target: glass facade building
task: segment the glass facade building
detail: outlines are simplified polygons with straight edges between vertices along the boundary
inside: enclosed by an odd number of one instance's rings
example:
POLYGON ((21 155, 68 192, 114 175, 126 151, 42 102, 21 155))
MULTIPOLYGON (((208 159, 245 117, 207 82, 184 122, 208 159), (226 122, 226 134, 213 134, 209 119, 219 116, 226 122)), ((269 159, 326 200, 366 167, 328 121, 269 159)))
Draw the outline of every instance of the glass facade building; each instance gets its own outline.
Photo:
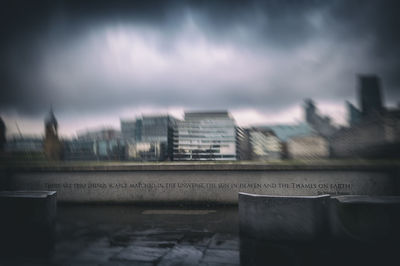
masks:
POLYGON ((162 116, 144 116, 135 120, 129 120, 127 121, 121 120, 121 130, 123 138, 128 142, 128 158, 136 160, 156 160, 160 161, 167 160, 172 160, 172 132, 175 126, 176 121, 173 117, 166 115, 162 116))
POLYGON ((173 160, 237 160, 236 145, 236 133, 235 120, 225 111, 220 112, 185 112, 184 121, 178 121, 173 137, 173 160))
POLYGON ((101 128, 101 129, 82 132, 78 133, 77 139, 70 140, 68 141, 64 141, 64 156, 66 160, 123 160, 125 157, 125 152, 124 152, 126 144, 124 140, 121 135, 120 131, 110 128, 101 128))
POLYGON ((376 76, 372 75, 359 75, 359 92, 360 96, 359 96, 362 115, 366 117, 376 114, 382 114, 384 110, 383 102, 383 98, 380 86, 380 78, 376 76))

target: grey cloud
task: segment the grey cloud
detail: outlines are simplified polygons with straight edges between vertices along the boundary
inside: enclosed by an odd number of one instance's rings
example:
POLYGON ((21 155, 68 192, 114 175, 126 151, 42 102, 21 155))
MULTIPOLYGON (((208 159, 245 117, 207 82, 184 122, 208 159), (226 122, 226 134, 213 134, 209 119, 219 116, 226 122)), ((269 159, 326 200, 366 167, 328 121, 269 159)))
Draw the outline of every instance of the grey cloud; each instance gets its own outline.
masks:
POLYGON ((361 72, 374 72, 382 76, 386 97, 393 99, 400 96, 399 38, 396 33, 400 20, 397 16, 398 1, 311 1, 272 1, 112 1, 40 1, 33 4, 29 1, 6 2, 1 15, 3 41, 0 47, 0 53, 5 60, 0 63, 1 79, 0 111, 14 110, 26 115, 42 115, 51 103, 61 111, 81 110, 87 112, 96 112, 123 107, 146 105, 175 106, 194 108, 222 108, 249 107, 261 110, 282 109, 297 103, 304 98, 331 99, 338 102, 354 97, 356 73, 361 72), (176 73, 169 69, 157 76, 158 80, 130 78, 125 75, 118 81, 118 70, 115 78, 109 75, 107 67, 91 51, 102 44, 92 43, 86 39, 98 29, 120 25, 134 25, 154 33, 156 49, 176 67, 176 73), (191 67, 190 62, 180 62, 179 47, 176 43, 182 38, 192 38, 182 35, 191 19, 198 31, 192 34, 202 34, 206 41, 222 49, 231 48, 246 60, 236 67, 224 66, 218 69, 200 70, 191 67), (237 78, 242 72, 250 77, 237 78), (85 39, 91 46, 85 48, 85 39), (269 67, 268 60, 275 65, 269 67))

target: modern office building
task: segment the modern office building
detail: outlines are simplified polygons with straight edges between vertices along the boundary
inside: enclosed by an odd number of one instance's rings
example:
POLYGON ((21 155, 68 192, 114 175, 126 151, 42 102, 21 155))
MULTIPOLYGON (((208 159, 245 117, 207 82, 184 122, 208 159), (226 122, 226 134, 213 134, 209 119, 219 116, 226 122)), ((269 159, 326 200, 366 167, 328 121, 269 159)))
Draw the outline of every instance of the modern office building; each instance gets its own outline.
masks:
POLYGON ((136 120, 121 120, 120 122, 121 132, 122 138, 128 141, 133 142, 137 139, 138 139, 138 133, 136 125, 136 120))
POLYGON ((359 75, 359 98, 362 116, 367 117, 376 114, 382 114, 384 110, 383 103, 383 99, 380 84, 380 78, 374 75, 359 75))
POLYGON ((169 127, 173 126, 174 119, 170 116, 143 116, 143 118, 137 121, 137 127, 140 134, 138 134, 138 141, 147 142, 161 142, 168 143, 168 135, 169 127))
POLYGON ((348 101, 346 102, 347 106, 348 114, 348 122, 349 126, 354 126, 362 122, 368 122, 368 120, 376 120, 378 117, 383 116, 387 113, 383 103, 383 99, 382 95, 380 78, 374 75, 358 75, 358 95, 359 109, 354 105, 348 101))
POLYGON ((269 131, 273 132, 280 142, 281 148, 281 159, 285 159, 289 158, 287 147, 287 143, 290 139, 300 137, 312 136, 317 134, 317 132, 312 126, 307 123, 299 123, 297 124, 282 124, 263 126, 258 126, 256 129, 269 131))
POLYGON ((327 140, 321 136, 315 135, 313 136, 306 136, 296 137, 292 138, 287 141, 287 148, 288 158, 293 159, 310 159, 329 158, 329 144, 327 140))
POLYGON ((400 154, 400 109, 396 110, 388 110, 384 115, 375 117, 370 119, 366 119, 355 125, 339 130, 334 136, 331 144, 332 152, 334 157, 373 157, 377 158, 394 157, 399 158, 400 154))
POLYGON ((90 160, 99 160, 100 158, 95 152, 97 151, 95 150, 96 144, 96 140, 73 139, 69 139, 71 140, 64 140, 64 159, 67 160, 73 161, 90 160))
POLYGON ((394 108, 392 109, 384 107, 380 85, 380 79, 376 76, 371 75, 369 76, 361 75, 359 78, 359 99, 361 110, 359 111, 356 107, 352 106, 349 110, 350 122, 348 127, 343 127, 335 134, 331 140, 331 151, 333 157, 369 157, 373 158, 394 157, 400 157, 400 108, 394 108))
POLYGON ((136 142, 132 143, 128 143, 127 147, 127 151, 128 159, 140 161, 154 161, 161 160, 161 158, 165 149, 164 144, 163 146, 161 142, 136 142))
POLYGON ((176 123, 176 119, 168 115, 162 115, 160 116, 145 116, 132 120, 121 120, 121 130, 123 138, 127 141, 127 154, 129 159, 134 160, 158 160, 156 161, 172 160, 173 153, 172 148, 172 133, 176 123))
POLYGON ((361 122, 362 116, 361 112, 351 103, 348 101, 346 101, 347 110, 348 114, 348 122, 349 126, 354 126, 361 122))
POLYGON ((266 128, 258 127, 254 127, 250 128, 237 128, 237 156, 238 160, 277 160, 282 159, 283 155, 284 144, 276 135, 272 130, 266 128))
POLYGON ((309 99, 306 99, 304 103, 304 107, 305 119, 306 123, 310 125, 318 134, 324 137, 329 139, 337 130, 337 128, 331 123, 331 119, 327 116, 323 116, 319 114, 318 109, 315 104, 313 100, 309 99))
POLYGON ((251 150, 251 160, 278 160, 282 158, 282 143, 272 130, 261 129, 255 128, 249 129, 249 139, 251 150))
POLYGON ((249 128, 245 128, 237 126, 236 129, 236 148, 237 160, 251 160, 251 149, 249 135, 249 128))
POLYGON ((125 149, 126 143, 122 137, 121 132, 115 129, 111 128, 102 128, 97 130, 91 130, 83 132, 78 133, 77 139, 65 142, 66 148, 66 159, 71 160, 122 160, 125 158, 125 149))
POLYGON ((78 132, 77 137, 80 140, 103 140, 120 139, 121 137, 121 132, 115 129, 111 128, 102 128, 98 129, 90 130, 78 132))
POLYGON ((173 143, 173 160, 237 160, 236 139, 237 141, 236 129, 234 120, 227 111, 219 111, 217 112, 185 112, 184 119, 183 121, 178 121, 174 134, 173 143))

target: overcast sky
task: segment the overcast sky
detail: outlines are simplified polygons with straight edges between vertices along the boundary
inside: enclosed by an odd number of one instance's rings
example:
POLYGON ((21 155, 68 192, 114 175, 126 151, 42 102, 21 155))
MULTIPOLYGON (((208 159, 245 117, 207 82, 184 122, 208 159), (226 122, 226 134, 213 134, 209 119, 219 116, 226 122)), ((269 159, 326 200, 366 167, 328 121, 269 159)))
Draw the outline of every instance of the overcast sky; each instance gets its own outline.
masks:
POLYGON ((0 15, 2 40, 0 46, 0 73, 1 77, 0 114, 6 122, 9 134, 16 132, 16 122, 24 133, 43 134, 43 120, 52 104, 60 126, 61 134, 71 136, 78 130, 107 126, 119 127, 119 118, 129 119, 141 114, 167 113, 180 117, 184 110, 214 110, 229 109, 239 125, 297 122, 302 120, 301 106, 304 99, 310 97, 315 100, 322 113, 332 116, 336 123, 345 123, 345 99, 356 103, 357 74, 376 74, 381 77, 386 105, 395 105, 400 99, 400 34, 399 1, 393 0, 283 1, 86 1, 2 1, 0 15))

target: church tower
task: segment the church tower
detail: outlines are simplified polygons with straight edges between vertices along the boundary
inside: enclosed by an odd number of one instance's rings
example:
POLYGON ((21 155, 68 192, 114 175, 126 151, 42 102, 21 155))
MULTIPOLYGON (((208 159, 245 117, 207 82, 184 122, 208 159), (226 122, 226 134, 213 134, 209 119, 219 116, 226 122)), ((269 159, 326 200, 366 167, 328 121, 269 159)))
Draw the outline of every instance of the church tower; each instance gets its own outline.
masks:
POLYGON ((45 120, 45 138, 58 138, 58 123, 56 119, 52 108, 51 108, 49 113, 45 120))
POLYGON ((58 136, 58 123, 56 119, 52 108, 51 108, 49 113, 45 120, 45 131, 44 148, 44 152, 47 158, 51 160, 60 160, 62 157, 62 144, 59 139, 58 136))

